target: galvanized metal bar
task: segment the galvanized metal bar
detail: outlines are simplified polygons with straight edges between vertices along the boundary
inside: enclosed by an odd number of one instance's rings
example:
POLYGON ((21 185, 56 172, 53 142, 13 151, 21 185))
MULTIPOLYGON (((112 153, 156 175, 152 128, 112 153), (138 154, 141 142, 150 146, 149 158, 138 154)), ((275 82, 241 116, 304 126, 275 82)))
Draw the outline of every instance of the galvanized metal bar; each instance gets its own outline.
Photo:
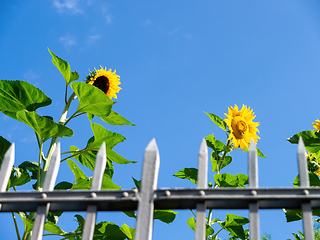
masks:
MULTIPOLYGON (((211 189, 213 188, 203 189, 182 189, 170 188, 154 190, 155 195, 153 199, 155 209, 196 209, 198 203, 206 201, 206 209, 249 209, 249 202, 259 202, 259 209, 294 209, 301 208, 302 202, 310 202, 312 209, 320 208, 320 188, 291 188, 241 188, 237 189, 231 188, 211 189)), ((50 203, 50 211, 86 211, 88 205, 97 205, 98 211, 126 211, 137 210, 138 203, 140 196, 135 189, 131 190, 109 190, 93 191, 89 190, 83 191, 63 191, 63 190, 48 192, 10 192, 0 193, 0 203, 4 205, 1 210, 3 212, 36 211, 38 206, 50 203)))
MULTIPOLYGON (((93 191, 97 191, 101 190, 102 182, 103 182, 103 178, 106 166, 106 149, 105 142, 103 142, 97 154, 96 159, 91 187, 92 192, 93 191)), ((89 205, 87 208, 86 218, 83 230, 82 239, 90 240, 93 239, 94 232, 97 213, 97 205, 89 205)), ((93 199, 96 195, 97 194, 92 194, 93 199)))
MULTIPOLYGON (((60 143, 58 143, 52 156, 50 162, 45 178, 43 188, 44 191, 52 191, 54 190, 54 186, 59 169, 60 163, 60 143)), ((37 210, 36 219, 35 217, 32 233, 31 240, 41 240, 43 236, 43 230, 45 222, 46 217, 50 207, 50 203, 46 203, 48 204, 38 206, 37 210)), ((42 197, 46 199, 46 196, 43 192, 42 197)))
POLYGON ((144 155, 141 184, 140 193, 140 200, 139 198, 137 217, 136 226, 135 239, 144 240, 152 240, 153 221, 154 203, 154 191, 157 187, 158 176, 160 161, 158 148, 155 139, 152 139, 145 150, 144 155))
MULTIPOLYGON (((308 187, 310 186, 309 182, 308 163, 307 165, 306 152, 305 147, 302 139, 301 136, 299 138, 297 155, 298 157, 299 178, 300 182, 300 187, 308 187)), ((312 219, 312 211, 310 202, 306 201, 301 204, 302 213, 303 221, 304 239, 307 240, 314 240, 313 222, 312 219)), ((308 194, 308 192, 305 193, 308 194)))
POLYGON ((8 183, 12 170, 15 158, 15 145, 13 142, 5 154, 1 165, 0 174, 0 180, 1 178, 0 185, 0 192, 5 192, 7 187, 8 183))
MULTIPOLYGON (((257 151, 256 146, 253 139, 251 139, 248 152, 248 162, 249 188, 258 188, 258 170, 257 151)), ((258 211, 259 207, 258 202, 250 202, 249 205, 250 228, 250 239, 255 240, 259 240, 260 238, 259 218, 259 214, 258 211)), ((255 190, 252 190, 252 193, 255 194, 255 190)))
MULTIPOLYGON (((206 141, 203 137, 201 144, 199 152, 198 169, 197 184, 197 188, 202 189, 207 188, 207 184, 208 164, 208 153, 206 141)), ((206 211, 206 206, 204 200, 203 202, 199 202, 197 205, 197 210, 196 217, 197 215, 196 224, 196 228, 195 239, 198 240, 204 240, 206 237, 206 215, 205 217, 206 211)), ((200 194, 204 193, 205 192, 200 192, 200 194)))

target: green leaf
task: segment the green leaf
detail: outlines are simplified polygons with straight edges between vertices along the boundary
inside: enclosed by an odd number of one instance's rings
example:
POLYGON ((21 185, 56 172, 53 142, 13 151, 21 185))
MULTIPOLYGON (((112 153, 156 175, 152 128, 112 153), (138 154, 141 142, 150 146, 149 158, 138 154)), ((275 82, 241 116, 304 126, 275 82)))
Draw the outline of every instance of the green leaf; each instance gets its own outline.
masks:
POLYGON ((0 166, 1 166, 4 156, 7 151, 11 145, 11 143, 7 140, 1 136, 0 137, 0 166))
POLYGON ((217 183, 219 187, 237 187, 239 185, 239 181, 238 177, 228 173, 224 173, 222 174, 215 174, 214 177, 215 182, 217 183))
POLYGON ((191 181, 192 183, 197 184, 197 180, 198 170, 195 168, 185 168, 181 170, 174 174, 173 176, 183 179, 187 179, 191 181))
POLYGON ((137 188, 138 189, 140 189, 141 184, 141 180, 136 180, 136 179, 132 177, 133 180, 135 185, 137 188))
POLYGON ((23 220, 25 232, 26 235, 32 231, 33 225, 33 221, 27 218, 26 218, 24 213, 18 212, 20 213, 17 213, 21 218, 23 220))
POLYGON ((114 103, 105 93, 96 87, 82 82, 73 82, 72 84, 71 82, 71 87, 78 97, 79 101, 77 112, 83 112, 92 114, 99 117, 107 117, 111 113, 111 109, 114 103))
MULTIPOLYGON (((119 114, 113 111, 111 111, 109 115, 110 116, 104 117, 105 116, 100 117, 102 120, 108 124, 113 125, 127 125, 136 126, 129 121, 123 117, 119 114)), ((90 119, 89 117, 90 122, 92 120, 92 118, 90 119)))
POLYGON ((116 163, 121 164, 136 163, 136 161, 130 161, 120 155, 113 150, 111 149, 106 149, 106 152, 108 160, 109 160, 116 163))
POLYGON ((73 184, 69 182, 65 181, 63 181, 59 183, 54 187, 54 190, 67 190, 71 189, 73 184))
POLYGON ((173 222, 177 213, 178 212, 175 212, 171 210, 154 210, 154 219, 157 219, 161 221, 169 224, 169 223, 173 222))
POLYGON ((58 212, 54 211, 56 212, 49 212, 47 216, 48 221, 53 222, 51 223, 57 224, 58 222, 59 217, 61 216, 63 212, 58 212))
POLYGON ((38 171, 38 163, 30 161, 26 161, 22 163, 18 166, 18 167, 26 170, 30 172, 31 172, 32 176, 31 174, 31 179, 37 179, 38 171))
POLYGON ((79 74, 76 72, 71 72, 70 66, 68 62, 62 59, 57 56, 49 49, 48 50, 52 57, 52 62, 58 69, 63 76, 67 85, 69 85, 71 82, 76 80, 79 79, 79 74))
POLYGON ((55 225, 53 222, 47 221, 44 226, 44 230, 55 234, 57 235, 64 236, 62 235, 66 234, 66 232, 62 230, 59 226, 55 225))
POLYGON ((232 161, 232 157, 230 156, 226 156, 224 159, 224 160, 216 160, 214 157, 214 152, 212 152, 211 157, 212 171, 215 172, 216 172, 218 167, 221 163, 221 161, 222 161, 222 164, 220 170, 229 165, 232 161))
POLYGON ((256 147, 257 151, 257 155, 260 157, 264 158, 268 158, 261 152, 261 150, 256 147))
POLYGON ((21 186, 31 181, 31 178, 29 174, 25 169, 17 167, 13 167, 12 172, 10 178, 10 187, 21 186))
POLYGON ((65 136, 69 137, 73 136, 73 132, 71 129, 64 126, 55 122, 50 119, 43 117, 39 115, 35 112, 30 112, 23 110, 16 113, 17 120, 18 120, 26 124, 32 128, 36 132, 42 143, 53 137, 65 137, 65 136))
POLYGON ((110 148, 111 149, 119 143, 124 141, 126 138, 120 134, 113 132, 109 131, 102 126, 96 123, 92 123, 91 126, 92 130, 95 136, 89 139, 86 149, 87 148, 91 150, 98 151, 101 146, 104 141, 106 145, 106 148, 110 148))
POLYGON ((227 231, 230 232, 230 235, 233 236, 237 237, 241 239, 245 239, 246 237, 245 230, 244 232, 243 225, 244 225, 249 223, 249 219, 244 217, 233 214, 227 214, 226 217, 225 222, 219 224, 227 231))
POLYGON ((297 144, 300 136, 302 137, 306 150, 311 153, 315 153, 319 151, 320 149, 320 132, 307 131, 303 131, 299 133, 298 133, 287 139, 290 143, 297 144))
POLYGON ((128 240, 133 240, 134 238, 135 233, 135 229, 128 226, 129 225, 123 224, 120 228, 120 229, 126 236, 128 240))
POLYGON ((226 217, 225 221, 225 225, 224 225, 225 227, 236 226, 241 226, 249 223, 251 221, 248 218, 240 216, 233 214, 227 214, 226 217))
POLYGON ((196 230, 196 219, 195 221, 194 217, 192 217, 188 219, 187 222, 188 226, 194 231, 196 230))
MULTIPOLYGON (((187 222, 188 226, 194 231, 196 231, 196 221, 194 217, 192 217, 188 219, 187 222)), ((209 236, 213 234, 214 233, 214 229, 210 226, 207 223, 206 225, 206 236, 209 236)))
POLYGON ((227 146, 222 142, 218 140, 216 140, 213 134, 206 136, 206 138, 207 146, 214 150, 214 151, 218 153, 217 154, 223 151, 230 152, 232 148, 227 146))
POLYGON ((16 113, 21 110, 34 111, 40 107, 43 107, 51 104, 51 99, 46 96, 41 90, 35 87, 27 82, 21 81, 14 81, 0 80, 0 111, 9 116, 17 120, 16 113))
MULTIPOLYGON (((319 177, 315 174, 311 172, 309 172, 309 177, 310 187, 316 187, 320 186, 320 182, 319 177)), ((293 184, 293 186, 296 187, 300 187, 300 182, 299 175, 294 179, 293 184)))
POLYGON ((109 222, 100 222, 102 223, 97 223, 95 227, 95 231, 94 235, 100 235, 100 237, 95 239, 101 239, 102 236, 104 238, 102 239, 122 240, 126 238, 126 235, 121 230, 119 226, 113 223, 109 222))
POLYGON ((88 179, 88 178, 84 173, 77 165, 75 162, 69 159, 67 161, 69 167, 73 173, 75 177, 75 182, 79 180, 80 179, 88 179))
POLYGON ((136 218, 137 217, 135 211, 121 211, 129 217, 134 218, 136 218))
POLYGON ((285 213, 287 223, 288 222, 297 221, 302 219, 302 213, 301 209, 283 209, 285 213))
POLYGON ((244 186, 248 184, 248 176, 242 173, 240 173, 236 175, 238 179, 238 187, 246 187, 244 186))
POLYGON ((214 114, 210 113, 206 113, 206 111, 205 114, 207 114, 212 121, 219 127, 225 131, 226 131, 226 126, 227 126, 225 122, 218 116, 214 114))

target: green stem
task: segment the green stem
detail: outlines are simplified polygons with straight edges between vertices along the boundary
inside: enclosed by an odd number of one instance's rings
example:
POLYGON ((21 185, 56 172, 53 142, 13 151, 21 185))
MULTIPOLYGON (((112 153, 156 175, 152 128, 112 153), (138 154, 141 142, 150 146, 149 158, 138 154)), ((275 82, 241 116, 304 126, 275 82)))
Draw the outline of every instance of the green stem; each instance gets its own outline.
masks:
POLYGON ((43 147, 43 143, 41 141, 40 143, 40 148, 39 152, 40 150, 39 154, 38 167, 37 182, 37 189, 39 192, 40 188, 41 187, 42 187, 40 183, 41 169, 42 152, 43 147))
POLYGON ((72 119, 77 117, 85 113, 86 112, 82 112, 78 113, 80 112, 76 112, 69 118, 68 118, 64 124, 64 126, 72 119))
POLYGON ((14 223, 17 236, 18 240, 21 240, 21 237, 20 236, 18 227, 16 219, 14 214, 12 211, 12 215, 14 223))

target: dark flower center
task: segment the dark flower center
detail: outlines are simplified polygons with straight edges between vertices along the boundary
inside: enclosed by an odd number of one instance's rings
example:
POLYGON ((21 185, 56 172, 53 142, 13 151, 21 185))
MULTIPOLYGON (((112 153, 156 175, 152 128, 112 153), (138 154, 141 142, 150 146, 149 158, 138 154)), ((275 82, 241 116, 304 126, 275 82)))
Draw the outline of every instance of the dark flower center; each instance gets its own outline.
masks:
POLYGON ((105 93, 107 93, 107 92, 109 88, 109 79, 105 76, 100 76, 94 81, 93 86, 94 86, 100 89, 105 93))

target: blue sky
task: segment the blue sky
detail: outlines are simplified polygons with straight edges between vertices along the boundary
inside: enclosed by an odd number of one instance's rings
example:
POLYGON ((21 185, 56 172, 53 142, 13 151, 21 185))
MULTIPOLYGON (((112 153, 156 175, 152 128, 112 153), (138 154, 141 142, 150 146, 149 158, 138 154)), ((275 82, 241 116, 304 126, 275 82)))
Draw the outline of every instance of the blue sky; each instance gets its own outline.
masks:
MULTIPOLYGON (((39 88, 54 101, 52 105, 39 111, 40 115, 52 115, 57 122, 63 108, 64 80, 52 63, 47 48, 70 63, 72 71, 78 71, 82 81, 92 69, 102 66, 115 69, 120 76, 122 89, 119 93, 114 109, 137 126, 107 126, 111 130, 123 134, 128 140, 116 147, 116 151, 130 160, 138 161, 137 164, 115 166, 114 182, 125 188, 133 188, 131 176, 140 179, 143 152, 149 141, 155 137, 159 148, 161 161, 158 187, 194 187, 190 182, 171 176, 184 167, 197 167, 197 156, 202 138, 212 133, 220 140, 225 141, 224 133, 210 121, 203 111, 213 113, 223 118, 229 106, 244 104, 253 108, 260 126, 258 146, 268 158, 259 160, 259 184, 263 187, 290 187, 297 174, 296 145, 292 145, 285 139, 298 132, 312 129, 312 122, 320 118, 319 106, 320 46, 320 3, 316 0, 296 0, 190 1, 144 1, 60 0, 30 1, 1 1, 0 6, 0 65, 1 79, 27 81, 39 88)), ((34 160, 37 156, 36 140, 32 131, 22 124, 0 115, 0 135, 16 144, 17 164, 26 160, 34 160)), ((301 229, 301 222, 287 224, 282 210, 272 211, 261 211, 261 232, 271 234, 273 239, 283 239, 292 238, 291 233, 301 229)), ((171 225, 155 222, 154 239, 194 239, 193 233, 185 223, 192 214, 187 211, 178 214, 175 222, 171 225)), ((62 140, 63 149, 67 150, 70 145, 85 147, 87 141, 92 135, 88 120, 83 116, 69 125, 75 132, 74 138, 62 140)), ((247 154, 237 150, 232 153, 234 161, 225 171, 235 174, 242 172, 247 174, 247 154)), ((1 214, 1 232, 6 234, 7 239, 14 239, 14 228, 10 215, 1 214)), ((99 220, 112 221, 134 227, 134 222, 120 214, 103 214, 99 214, 99 220)), ((74 231, 75 223, 72 219, 73 214, 67 214, 66 220, 61 219, 61 228, 74 231)), ((63 164, 57 180, 72 180, 72 173, 63 164)), ((225 212, 217 211, 217 216, 223 218, 225 212)), ((214 180, 209 171, 209 182, 214 180)), ((249 215, 246 210, 239 214, 249 215)))

